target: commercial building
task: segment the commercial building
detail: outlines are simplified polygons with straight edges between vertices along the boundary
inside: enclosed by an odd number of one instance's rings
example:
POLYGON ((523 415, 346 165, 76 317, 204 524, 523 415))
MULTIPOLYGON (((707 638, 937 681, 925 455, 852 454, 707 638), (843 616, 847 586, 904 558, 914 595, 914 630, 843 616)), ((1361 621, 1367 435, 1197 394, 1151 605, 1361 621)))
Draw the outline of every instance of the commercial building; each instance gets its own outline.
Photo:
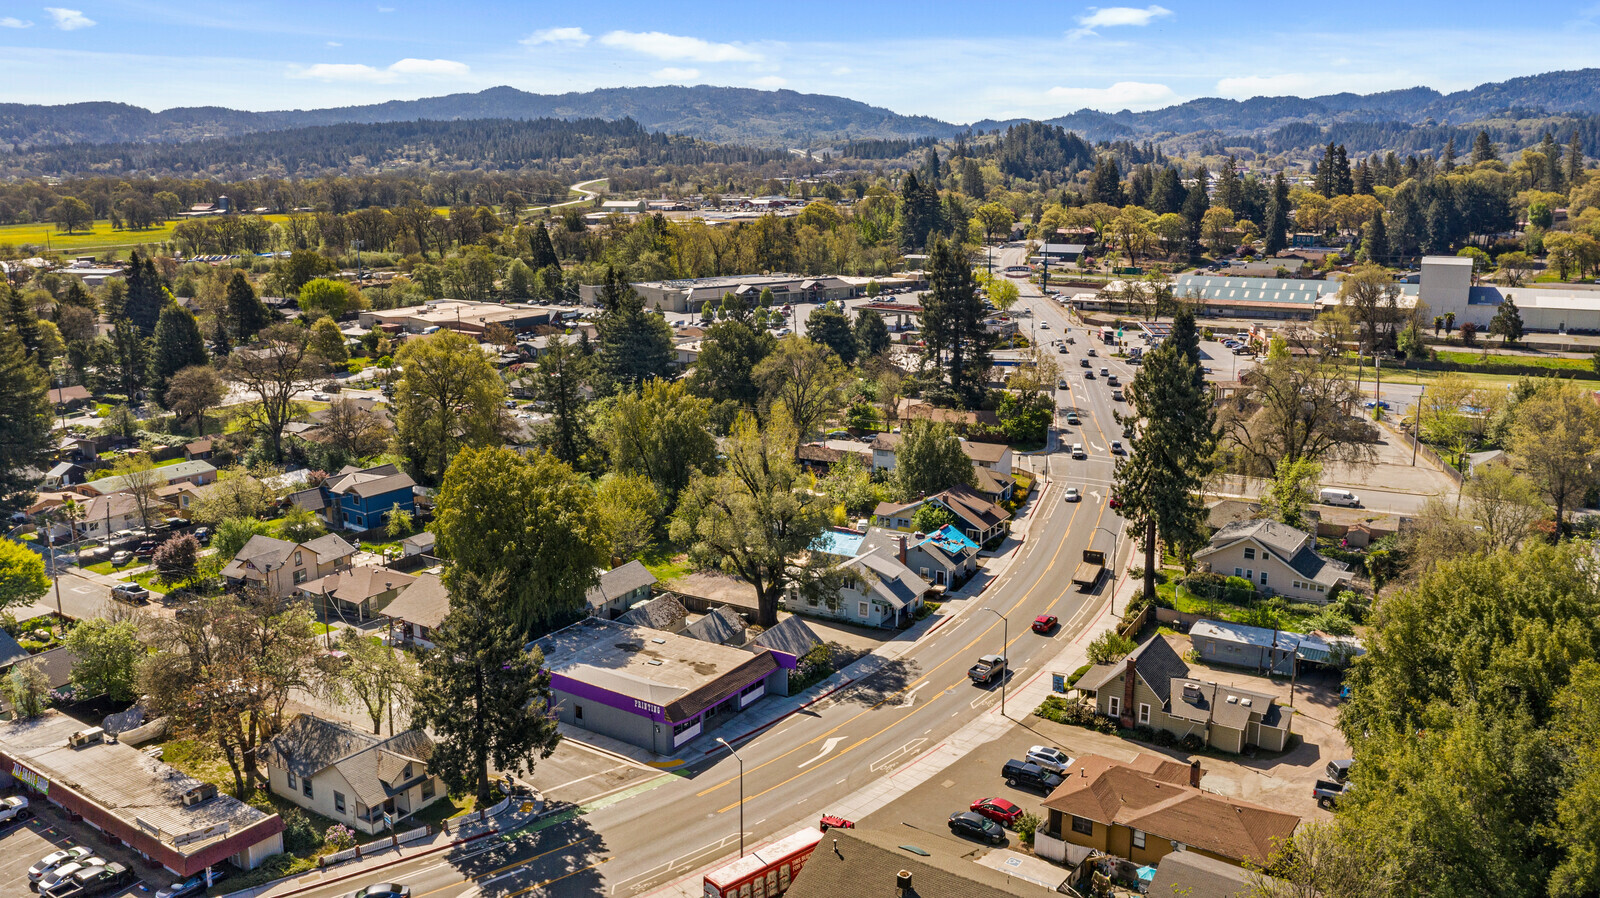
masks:
POLYGON ((562 722, 601 733, 660 754, 671 753, 770 693, 787 693, 787 672, 768 649, 726 646, 670 632, 590 617, 529 644, 543 653, 543 668, 549 672, 557 713, 562 722))
MULTIPOLYGON (((731 293, 745 300, 753 308, 763 290, 772 290, 774 304, 815 303, 846 299, 860 295, 863 291, 841 278, 829 276, 812 277, 786 274, 750 275, 642 282, 631 285, 647 307, 675 313, 698 313, 705 303, 720 304, 725 294, 731 293)), ((601 285, 580 286, 580 301, 586 305, 598 305, 601 285)))
POLYGON ((359 324, 366 329, 377 328, 389 333, 424 334, 440 329, 453 330, 475 337, 482 336, 490 325, 500 324, 520 334, 545 326, 559 326, 578 317, 578 310, 570 307, 547 307, 516 303, 502 304, 449 299, 428 301, 422 305, 384 310, 365 310, 360 313, 359 324))
POLYGON ((180 877, 192 876, 225 860, 244 870, 254 869, 271 855, 282 853, 283 822, 277 815, 264 813, 126 744, 107 740, 104 732, 51 709, 38 718, 0 722, 0 788, 21 787, 36 801, 46 799, 180 877))

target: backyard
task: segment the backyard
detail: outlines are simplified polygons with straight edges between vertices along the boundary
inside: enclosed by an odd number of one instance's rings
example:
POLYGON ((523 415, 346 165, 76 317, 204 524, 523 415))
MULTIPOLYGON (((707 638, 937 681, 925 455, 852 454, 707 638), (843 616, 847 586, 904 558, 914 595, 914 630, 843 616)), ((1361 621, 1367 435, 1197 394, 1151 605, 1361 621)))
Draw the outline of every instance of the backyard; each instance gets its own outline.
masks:
POLYGON ((1294 632, 1305 632, 1314 628, 1311 622, 1320 611, 1316 607, 1299 603, 1273 602, 1269 605, 1258 596, 1247 605, 1223 598, 1209 598, 1195 593, 1171 577, 1166 582, 1157 583, 1156 590, 1159 605, 1184 613, 1199 614, 1211 619, 1258 626, 1272 626, 1274 617, 1279 628, 1294 632), (1276 613, 1270 618, 1266 616, 1269 611, 1276 613))

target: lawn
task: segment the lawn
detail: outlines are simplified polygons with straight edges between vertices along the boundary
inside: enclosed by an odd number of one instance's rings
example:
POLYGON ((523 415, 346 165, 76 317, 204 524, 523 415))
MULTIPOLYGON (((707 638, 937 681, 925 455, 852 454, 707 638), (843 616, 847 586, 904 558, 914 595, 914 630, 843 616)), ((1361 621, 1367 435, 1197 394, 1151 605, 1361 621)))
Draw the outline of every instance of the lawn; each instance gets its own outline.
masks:
POLYGON ((159 573, 153 569, 123 579, 138 583, 144 586, 153 593, 163 595, 174 586, 166 584, 158 584, 159 573))
MULTIPOLYGON (((31 244, 62 252, 73 252, 112 249, 131 249, 144 244, 154 244, 170 241, 178 220, 145 230, 113 230, 107 220, 96 220, 91 231, 66 234, 59 232, 52 223, 37 223, 0 226, 0 244, 24 245, 31 244)), ((282 222, 288 220, 286 215, 265 215, 268 222, 282 222)))
POLYGON ((148 562, 131 559, 128 563, 120 567, 114 567, 110 559, 87 566, 83 569, 103 575, 113 575, 132 568, 144 565, 148 562))
POLYGON ((682 578, 692 572, 693 568, 685 555, 677 547, 663 543, 657 543, 640 555, 639 560, 662 583, 682 578))
MULTIPOLYGON (((1163 603, 1169 605, 1179 612, 1199 614, 1213 619, 1243 623, 1250 623, 1250 607, 1216 599, 1210 599, 1196 595, 1184 586, 1170 579, 1166 582, 1157 584, 1156 591, 1163 603)), ((1312 615, 1291 607, 1279 610, 1278 617, 1283 629, 1295 632, 1306 632, 1308 628, 1307 622, 1312 615)))
POLYGON ((1441 361, 1490 369, 1498 367, 1528 366, 1560 370, 1593 371, 1592 362, 1587 359, 1582 359, 1529 355, 1503 355, 1491 353, 1486 356, 1482 353, 1449 351, 1441 351, 1436 354, 1441 361))

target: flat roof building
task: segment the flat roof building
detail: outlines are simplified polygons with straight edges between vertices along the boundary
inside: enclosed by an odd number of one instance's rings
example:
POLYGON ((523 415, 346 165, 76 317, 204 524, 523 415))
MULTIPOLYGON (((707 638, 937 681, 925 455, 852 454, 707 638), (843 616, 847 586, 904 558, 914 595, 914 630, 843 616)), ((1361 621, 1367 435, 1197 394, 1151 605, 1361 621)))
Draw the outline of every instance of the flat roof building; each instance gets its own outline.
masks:
POLYGON ((533 642, 528 649, 541 649, 561 721, 616 738, 660 754, 671 753, 769 693, 787 693, 787 672, 768 649, 727 646, 666 631, 590 617, 533 642))
POLYGON ((442 299, 415 306, 383 310, 363 310, 358 321, 363 328, 376 328, 392 333, 422 334, 433 328, 455 330, 471 336, 481 336, 490 325, 500 324, 520 333, 546 326, 558 326, 577 317, 577 309, 569 307, 549 307, 512 303, 505 304, 442 299))
POLYGON ((105 741, 101 731, 52 709, 38 718, 0 723, 0 787, 17 785, 83 819, 179 877, 192 876, 226 859, 245 871, 259 866, 265 858, 282 852, 283 822, 278 815, 264 813, 124 743, 105 741), (74 734, 91 733, 87 741, 74 734))
MULTIPOLYGON (((754 307, 762 290, 771 289, 776 305, 799 303, 817 303, 849 298, 863 294, 864 290, 838 277, 828 276, 813 277, 789 274, 714 277, 660 281, 637 282, 631 285, 647 307, 675 313, 698 312, 705 303, 720 304, 724 295, 730 293, 746 299, 748 305, 754 307)), ((585 285, 580 287, 580 301, 586 305, 597 305, 602 285, 585 285)))

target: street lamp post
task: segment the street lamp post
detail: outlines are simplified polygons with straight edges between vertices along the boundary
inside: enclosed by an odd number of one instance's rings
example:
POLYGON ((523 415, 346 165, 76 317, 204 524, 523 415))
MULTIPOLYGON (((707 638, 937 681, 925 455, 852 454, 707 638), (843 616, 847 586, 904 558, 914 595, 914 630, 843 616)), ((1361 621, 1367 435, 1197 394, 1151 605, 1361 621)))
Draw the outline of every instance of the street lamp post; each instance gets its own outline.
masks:
POLYGON ((1008 651, 1009 642, 1008 625, 1008 617, 992 607, 984 607, 983 610, 996 614, 1002 620, 1003 628, 1003 643, 1001 657, 1006 660, 1006 669, 1002 671, 1002 716, 1007 717, 1006 704, 1006 680, 1009 674, 1008 651))
POLYGON ((723 737, 717 737, 715 741, 722 745, 735 757, 739 764, 739 786, 740 790, 739 819, 740 833, 739 831, 740 857, 744 857, 744 833, 745 829, 744 824, 744 769, 742 759, 729 743, 723 737))
POLYGON ((1112 549, 1111 564, 1113 584, 1110 599, 1111 604, 1110 611, 1115 616, 1115 593, 1117 586, 1118 573, 1117 548, 1118 534, 1113 530, 1103 527, 1096 527, 1094 532, 1106 532, 1112 537, 1112 549))

